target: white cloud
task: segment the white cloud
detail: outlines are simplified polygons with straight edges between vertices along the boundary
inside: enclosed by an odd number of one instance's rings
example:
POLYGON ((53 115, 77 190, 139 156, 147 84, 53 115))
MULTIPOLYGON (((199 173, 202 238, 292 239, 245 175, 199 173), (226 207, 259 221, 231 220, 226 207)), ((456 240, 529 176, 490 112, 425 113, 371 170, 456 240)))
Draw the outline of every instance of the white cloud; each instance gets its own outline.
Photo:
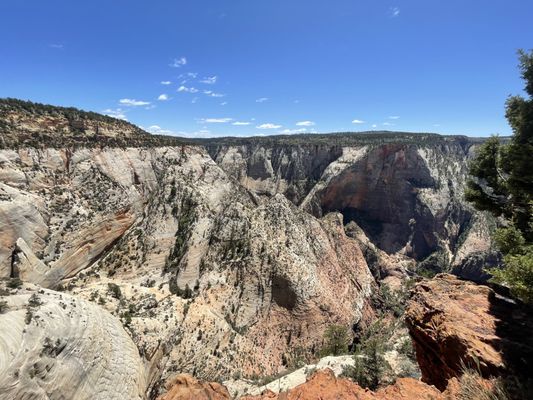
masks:
POLYGON ((199 92, 199 90, 193 87, 188 87, 181 85, 177 90, 178 92, 195 93, 199 92))
POLYGON ((225 96, 224 94, 216 93, 210 90, 204 90, 203 93, 211 97, 220 98, 225 96))
POLYGON ((237 121, 236 121, 232 123, 232 125, 237 126, 247 126, 251 124, 251 122, 237 121))
POLYGON ((174 132, 170 130, 166 129, 162 129, 160 126, 156 125, 153 125, 145 129, 149 132, 153 134, 169 135, 174 134, 174 132))
POLYGON ((203 118, 198 120, 198 123, 227 123, 232 121, 234 119, 230 118, 203 118))
POLYGON ((290 135, 291 134, 310 133, 314 132, 315 131, 310 131, 304 128, 299 128, 301 129, 285 129, 279 132, 282 134, 286 134, 290 135))
POLYGON ((125 98, 119 100, 119 103, 126 106, 130 106, 134 107, 139 106, 146 106, 152 104, 149 102, 132 99, 125 98))
POLYGON ((388 126, 393 126, 394 124, 387 122, 385 122, 381 125, 388 126))
POLYGON ((169 85, 173 83, 170 81, 161 81, 160 83, 163 85, 169 85))
POLYGON ((169 98, 167 94, 161 94, 160 96, 159 94, 158 100, 161 101, 165 101, 169 100, 169 98))
POLYGON ((264 97, 256 99, 257 104, 258 103, 262 103, 265 102, 269 100, 269 98, 264 97))
POLYGON ((389 10, 392 18, 398 17, 400 15, 400 11, 399 7, 391 7, 389 10))
POLYGON ((389 116, 388 118, 392 120, 396 120, 400 119, 400 116, 389 116))
POLYGON ((192 104, 196 104, 198 101, 198 97, 194 97, 191 102, 192 104))
POLYGON ((193 79, 196 79, 198 75, 198 73, 194 72, 186 72, 188 73, 183 73, 178 76, 177 79, 182 81, 179 83, 183 85, 186 84, 189 80, 193 79))
POLYGON ((128 120, 125 114, 125 111, 120 108, 116 108, 118 109, 106 109, 102 111, 103 114, 111 117, 127 121, 128 120))
POLYGON ((52 43, 54 44, 49 44, 50 49, 51 48, 58 49, 63 49, 65 45, 57 43, 52 43))
POLYGON ((316 124, 312 121, 301 121, 296 123, 296 126, 301 126, 308 127, 313 126, 316 124))
POLYGON ((210 77, 205 77, 199 82, 206 84, 215 84, 217 81, 218 77, 217 76, 214 76, 210 77))
POLYGON ((206 129, 201 129, 201 130, 190 132, 185 131, 181 131, 177 132, 178 137, 179 136, 190 137, 208 137, 212 136, 211 133, 211 131, 206 129))
POLYGON ((266 123, 257 126, 258 129, 278 129, 282 127, 281 125, 277 125, 272 123, 266 123))
POLYGON ((361 124, 365 123, 365 121, 357 119, 353 119, 355 120, 352 120, 352 124, 361 124))
POLYGON ((229 103, 225 101, 219 104, 222 106, 224 106, 228 104, 229 103))
POLYGON ((175 68, 179 68, 187 64, 187 60, 186 57, 182 57, 178 58, 175 58, 172 64, 170 64, 170 66, 175 68))
POLYGON ((373 124, 372 127, 373 128, 377 128, 377 124, 373 124))

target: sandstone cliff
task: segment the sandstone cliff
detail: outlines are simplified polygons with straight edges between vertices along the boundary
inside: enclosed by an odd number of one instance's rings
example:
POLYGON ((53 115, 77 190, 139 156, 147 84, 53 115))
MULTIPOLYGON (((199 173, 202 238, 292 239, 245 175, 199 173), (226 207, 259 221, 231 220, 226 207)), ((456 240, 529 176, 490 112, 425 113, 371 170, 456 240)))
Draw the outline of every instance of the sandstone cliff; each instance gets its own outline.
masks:
POLYGON ((213 162, 205 151, 197 147, 155 148, 53 150, 20 149, 0 151, 5 179, 1 185, 3 197, 0 203, 3 246, 0 252, 0 272, 4 277, 15 276, 51 288, 63 287, 79 297, 97 303, 123 320, 147 364, 149 384, 178 370, 206 377, 227 377, 236 371, 245 375, 277 372, 292 362, 294 348, 311 359, 320 347, 324 330, 333 322, 350 326, 362 320, 374 282, 356 241, 346 236, 340 216, 332 214, 320 219, 308 215, 280 195, 258 204, 249 192, 237 185, 213 162), (120 297, 111 289, 113 284, 120 289, 120 297))
POLYGON ((496 262, 490 239, 491 217, 474 211, 464 200, 463 194, 469 160, 478 142, 459 137, 412 136, 406 135, 384 141, 363 135, 356 137, 347 136, 343 142, 329 144, 291 144, 272 142, 239 143, 235 140, 230 143, 206 144, 211 156, 226 172, 259 197, 268 197, 281 193, 302 209, 318 217, 331 212, 343 213, 344 225, 354 221, 362 230, 359 240, 366 251, 365 257, 381 280, 391 275, 405 274, 406 266, 419 264, 428 272, 454 271, 480 281, 488 277, 481 272, 483 264, 496 262))

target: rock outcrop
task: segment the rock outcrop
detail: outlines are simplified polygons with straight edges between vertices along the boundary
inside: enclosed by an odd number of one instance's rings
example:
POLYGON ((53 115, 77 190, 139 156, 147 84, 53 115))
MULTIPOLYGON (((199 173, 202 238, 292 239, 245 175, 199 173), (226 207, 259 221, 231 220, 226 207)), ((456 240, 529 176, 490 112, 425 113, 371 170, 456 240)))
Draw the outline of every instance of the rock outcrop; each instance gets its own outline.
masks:
POLYGON ((412 400, 416 399, 435 400, 443 400, 446 398, 440 391, 435 388, 417 380, 410 378, 402 378, 397 380, 395 384, 386 387, 375 392, 362 388, 352 381, 348 379, 336 378, 332 371, 328 370, 324 370, 316 373, 305 383, 285 392, 278 394, 268 391, 258 396, 245 396, 240 400, 298 400, 302 399, 311 400, 384 400, 399 399, 412 400))
POLYGON ((167 382, 165 386, 167 391, 168 392, 158 398, 158 400, 230 400, 231 398, 226 388, 218 383, 205 382, 201 382, 188 374, 180 374, 167 382))
POLYGON ((0 289, 2 293, 13 292, 8 296, 0 297, 5 304, 0 315, 0 399, 66 399, 95 400, 144 399, 147 386, 144 366, 137 348, 119 320, 100 307, 72 296, 28 285, 19 289, 6 289, 3 281, 0 289))
POLYGON ((452 275, 440 274, 432 280, 424 280, 416 286, 406 312, 406 321, 409 327, 424 381, 444 390, 452 377, 460 377, 465 367, 478 370, 483 377, 488 378, 509 374, 526 378, 533 361, 533 315, 531 311, 500 295, 491 288, 460 280, 452 275))

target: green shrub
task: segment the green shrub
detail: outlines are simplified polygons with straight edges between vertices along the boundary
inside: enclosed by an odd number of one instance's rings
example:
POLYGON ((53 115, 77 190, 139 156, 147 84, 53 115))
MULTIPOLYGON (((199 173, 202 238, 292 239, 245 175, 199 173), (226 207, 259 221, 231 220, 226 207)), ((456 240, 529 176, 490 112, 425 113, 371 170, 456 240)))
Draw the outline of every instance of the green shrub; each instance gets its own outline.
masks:
POLYGON ((7 287, 13 289, 17 289, 21 287, 23 283, 21 279, 17 278, 12 278, 8 281, 7 286, 7 287))
POLYGON ((324 346, 320 352, 320 355, 323 356, 331 355, 336 356, 348 353, 348 347, 350 339, 347 328, 345 326, 334 324, 327 328, 324 334, 324 346))
POLYGON ((8 308, 7 303, 6 301, 2 300, 0 300, 0 314, 4 313, 7 309, 8 308))
POLYGON ((108 283, 108 292, 116 299, 121 299, 122 297, 122 295, 120 287, 116 284, 112 283, 108 283))

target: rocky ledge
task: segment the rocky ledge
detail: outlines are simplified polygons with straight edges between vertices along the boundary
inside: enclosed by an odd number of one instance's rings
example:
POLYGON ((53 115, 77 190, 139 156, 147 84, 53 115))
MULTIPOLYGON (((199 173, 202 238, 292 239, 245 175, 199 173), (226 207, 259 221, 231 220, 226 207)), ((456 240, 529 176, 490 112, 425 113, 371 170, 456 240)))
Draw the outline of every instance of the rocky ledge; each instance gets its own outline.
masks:
POLYGON ((533 362, 533 313, 525 307, 498 293, 489 287, 462 280, 447 274, 439 274, 434 279, 423 281, 414 288, 406 313, 406 321, 413 339, 419 365, 421 369, 423 381, 444 390, 452 377, 460 377, 465 369, 473 369, 478 371, 483 378, 490 378, 509 375, 517 376, 521 382, 526 382, 529 369, 533 362))

